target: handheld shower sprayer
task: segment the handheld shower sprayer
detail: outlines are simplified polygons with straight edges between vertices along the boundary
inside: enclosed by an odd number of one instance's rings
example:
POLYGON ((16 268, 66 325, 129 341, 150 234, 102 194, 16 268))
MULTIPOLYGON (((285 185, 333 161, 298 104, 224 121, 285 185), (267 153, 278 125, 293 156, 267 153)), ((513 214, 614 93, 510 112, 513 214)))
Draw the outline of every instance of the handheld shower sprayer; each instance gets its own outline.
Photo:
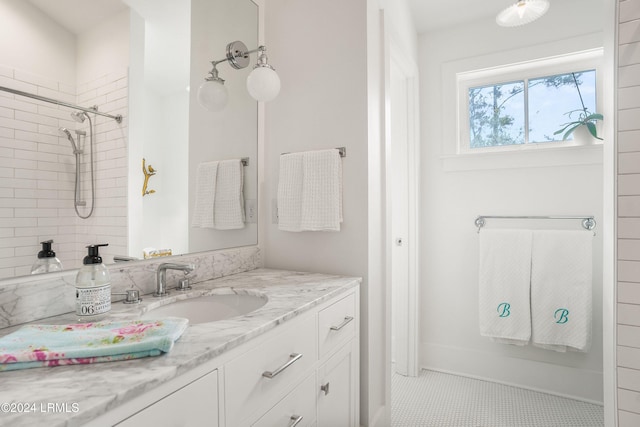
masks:
POLYGON ((67 128, 61 127, 60 126, 59 131, 61 136, 66 136, 70 143, 71 143, 74 155, 75 154, 81 154, 82 152, 78 149, 74 139, 70 132, 67 128))
MULTIPOLYGON (((84 160, 82 155, 84 151, 78 147, 69 130, 63 127, 59 129, 62 136, 66 136, 72 145, 76 159, 75 164, 76 168, 75 177, 74 205, 76 213, 80 218, 85 219, 89 218, 93 213, 95 205, 95 186, 94 163, 94 131, 91 117, 86 111, 74 111, 70 113, 72 119, 79 123, 83 123, 87 118, 89 122, 89 150, 88 168, 90 172, 90 176, 89 180, 91 189, 91 206, 87 214, 82 214, 78 208, 80 206, 87 206, 87 202, 81 199, 81 162, 84 160)), ((82 141, 84 147, 87 141, 83 138, 88 134, 83 130, 75 130, 79 145, 82 141)), ((97 111, 97 105, 93 108, 97 111)))

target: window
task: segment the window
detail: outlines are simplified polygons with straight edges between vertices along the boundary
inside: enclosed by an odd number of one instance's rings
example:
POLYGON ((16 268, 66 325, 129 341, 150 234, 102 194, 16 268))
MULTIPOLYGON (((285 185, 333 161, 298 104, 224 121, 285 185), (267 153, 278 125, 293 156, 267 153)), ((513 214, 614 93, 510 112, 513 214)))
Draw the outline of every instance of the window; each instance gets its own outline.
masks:
POLYGON ((568 122, 578 120, 581 113, 597 113, 597 79, 596 58, 581 59, 577 53, 575 58, 568 54, 560 61, 556 58, 458 74, 459 108, 459 152, 473 152, 493 150, 510 150, 527 148, 575 145, 572 134, 566 135, 563 130, 568 122))

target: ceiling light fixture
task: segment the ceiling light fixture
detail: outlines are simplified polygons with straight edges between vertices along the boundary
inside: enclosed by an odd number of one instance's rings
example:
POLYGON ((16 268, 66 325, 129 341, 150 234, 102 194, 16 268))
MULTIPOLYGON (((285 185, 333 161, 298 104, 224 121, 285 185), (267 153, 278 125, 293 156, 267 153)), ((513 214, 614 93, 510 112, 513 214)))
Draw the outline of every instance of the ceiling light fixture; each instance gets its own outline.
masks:
POLYGON ((199 87, 197 97, 200 104, 211 111, 220 111, 224 109, 228 101, 228 92, 224 84, 224 80, 218 76, 217 63, 228 62, 231 67, 237 69, 244 69, 250 64, 249 54, 258 52, 257 62, 247 79, 247 89, 250 95, 258 101, 266 102, 275 98, 280 90, 280 80, 274 68, 268 64, 265 46, 260 46, 256 49, 249 51, 244 43, 238 40, 228 44, 226 50, 226 56, 223 60, 212 61, 212 68, 205 80, 199 87))
POLYGON ((543 16, 548 11, 550 4, 548 0, 519 0, 514 4, 505 9, 498 14, 496 18, 497 24, 504 27, 515 27, 524 25, 532 22, 543 16))

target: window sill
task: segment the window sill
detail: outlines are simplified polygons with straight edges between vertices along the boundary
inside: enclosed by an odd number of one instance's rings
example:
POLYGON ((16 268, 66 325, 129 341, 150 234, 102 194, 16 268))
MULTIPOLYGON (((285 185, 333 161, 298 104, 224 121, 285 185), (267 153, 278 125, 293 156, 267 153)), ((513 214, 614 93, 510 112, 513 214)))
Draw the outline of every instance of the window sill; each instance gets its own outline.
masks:
POLYGON ((510 169, 516 168, 570 166, 585 165, 597 165, 603 163, 603 143, 593 145, 529 149, 504 151, 469 153, 441 156, 443 171, 448 172, 479 170, 510 169))

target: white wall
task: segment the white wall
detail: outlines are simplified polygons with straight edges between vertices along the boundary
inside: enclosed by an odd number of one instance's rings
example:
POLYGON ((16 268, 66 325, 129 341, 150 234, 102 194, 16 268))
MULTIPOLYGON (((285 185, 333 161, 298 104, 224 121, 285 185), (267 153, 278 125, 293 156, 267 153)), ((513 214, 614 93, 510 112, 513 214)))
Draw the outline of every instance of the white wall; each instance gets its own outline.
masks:
MULTIPOLYGON (((269 220, 266 225, 265 264, 270 267, 365 276, 367 269, 367 158, 366 13, 364 1, 346 3, 335 0, 326 2, 273 0, 268 2, 266 18, 266 39, 270 54, 270 61, 279 73, 282 83, 280 95, 266 106, 266 179, 264 191, 268 201, 276 199, 280 153, 340 147, 347 147, 347 156, 343 160, 344 194, 344 220, 340 232, 309 232, 295 233, 279 231, 276 224, 269 220), (309 56, 318 60, 308 60, 309 56)), ((271 211, 266 216, 271 220, 271 211)))
POLYGON ((0 5, 0 51, 2 55, 0 63, 21 70, 69 85, 75 85, 76 79, 76 53, 75 36, 48 17, 30 3, 20 0, 1 0, 0 5))
MULTIPOLYGON (((369 263, 368 164, 367 43, 367 2, 363 0, 346 2, 334 0, 320 2, 313 0, 269 0, 266 5, 265 41, 270 53, 270 61, 280 75, 282 86, 279 97, 265 105, 265 173, 266 179, 262 190, 268 210, 262 214, 267 220, 264 226, 264 257, 265 267, 360 276, 364 278, 361 295, 362 331, 361 360, 361 374, 367 372, 369 355, 366 317, 369 312, 366 301, 371 291, 381 289, 381 283, 371 283, 368 276, 369 263), (340 147, 347 147, 347 157, 343 159, 343 177, 344 183, 343 212, 344 220, 340 232, 307 232, 295 233, 280 231, 272 221, 273 207, 272 202, 277 196, 277 189, 280 153, 340 147)), ((369 379, 362 374, 361 401, 362 424, 367 424, 367 401, 369 394, 369 379)), ((383 403, 383 396, 377 392, 375 407, 383 403)), ((383 344, 377 339, 378 355, 383 355, 383 344)))
POLYGON ((126 10, 108 18, 89 30, 77 36, 77 55, 76 62, 77 82, 82 83, 94 80, 98 77, 114 72, 121 72, 127 68, 129 63, 129 16, 130 12, 126 10))
MULTIPOLYGON (((594 269, 593 344, 589 354, 555 353, 531 347, 518 348, 492 343, 478 335, 478 237, 473 222, 477 215, 559 215, 592 214, 602 219, 602 158, 600 148, 591 148, 582 153, 572 152, 581 161, 564 163, 559 152, 543 156, 533 167, 519 167, 513 162, 481 156, 462 164, 443 156, 451 141, 444 138, 455 133, 444 126, 447 122, 443 107, 447 99, 456 96, 441 85, 454 62, 491 54, 501 65, 513 61, 514 53, 533 59, 544 53, 544 44, 554 42, 554 49, 580 50, 602 46, 601 8, 597 0, 591 9, 584 7, 583 1, 554 2, 548 15, 537 22, 518 29, 499 28, 492 19, 442 31, 421 35, 419 42, 421 94, 422 161, 421 286, 421 363, 426 367, 475 376, 602 402, 602 235, 594 237, 594 269), (580 19, 566 19, 577 7, 581 10, 580 19)), ((490 221, 490 227, 550 227, 579 228, 579 223, 551 223, 535 224, 516 221, 504 222, 490 221)))
POLYGON ((260 214, 267 219, 263 229, 265 266, 269 267, 360 276, 364 278, 361 295, 361 386, 360 390, 361 420, 362 425, 388 425, 390 405, 388 381, 387 302, 384 255, 385 224, 384 215, 384 115, 385 79, 383 46, 387 37, 393 37, 411 59, 416 58, 416 36, 405 1, 303 1, 269 0, 266 5, 266 23, 265 40, 269 49, 271 62, 276 68, 282 80, 282 90, 278 98, 266 105, 265 181, 262 194, 268 211, 260 214), (347 146, 347 157, 343 159, 344 201, 344 222, 339 233, 304 232, 292 233, 279 231, 272 220, 273 202, 277 195, 278 174, 280 153, 339 147, 347 146))

